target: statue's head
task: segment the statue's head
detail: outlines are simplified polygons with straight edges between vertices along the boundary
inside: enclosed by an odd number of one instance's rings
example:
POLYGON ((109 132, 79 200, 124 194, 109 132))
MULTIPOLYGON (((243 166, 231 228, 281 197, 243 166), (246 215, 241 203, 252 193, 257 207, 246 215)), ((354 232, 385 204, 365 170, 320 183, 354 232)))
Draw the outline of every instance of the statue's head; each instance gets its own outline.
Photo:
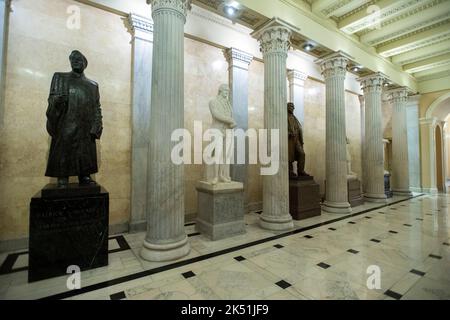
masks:
POLYGON ((80 74, 84 72, 88 65, 88 62, 86 58, 82 53, 77 50, 73 50, 69 57, 69 58, 71 65, 73 71, 80 74))
POLYGON ((223 84, 221 85, 220 86, 218 91, 218 95, 225 99, 228 99, 229 97, 229 86, 227 84, 223 84))
POLYGON ((294 103, 290 102, 287 104, 288 112, 289 114, 293 114, 295 107, 294 108, 294 103))

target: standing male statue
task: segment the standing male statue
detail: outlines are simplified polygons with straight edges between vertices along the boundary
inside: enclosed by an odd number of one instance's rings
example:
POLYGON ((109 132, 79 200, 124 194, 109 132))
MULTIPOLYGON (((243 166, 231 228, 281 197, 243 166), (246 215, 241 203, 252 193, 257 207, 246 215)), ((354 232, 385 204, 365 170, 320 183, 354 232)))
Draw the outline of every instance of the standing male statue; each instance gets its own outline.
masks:
POLYGON ((289 176, 292 177, 296 177, 296 176, 293 170, 293 164, 296 160, 297 164, 297 176, 310 176, 304 171, 305 167, 305 153, 303 147, 304 143, 303 138, 302 126, 293 113, 295 108, 293 103, 289 102, 287 105, 288 109, 288 146, 289 172, 289 176))
POLYGON ((214 185, 220 182, 227 183, 231 182, 230 173, 230 166, 233 143, 233 135, 230 139, 226 139, 227 130, 235 128, 236 124, 233 118, 231 104, 229 100, 229 88, 227 84, 222 84, 219 88, 217 97, 209 102, 209 108, 213 119, 211 128, 220 130, 223 138, 223 146, 222 150, 215 150, 219 153, 214 157, 219 160, 214 165, 213 177, 208 177, 208 182, 214 185))
POLYGON ((84 72, 89 62, 81 52, 74 50, 69 58, 73 71, 66 73, 55 73, 53 77, 48 101, 47 118, 47 130, 51 137, 51 143, 47 167, 45 175, 49 177, 56 177, 58 181, 58 187, 67 187, 69 176, 77 176, 81 185, 95 183, 90 175, 98 172, 96 148, 96 139, 100 139, 102 132, 102 117, 98 85, 97 83, 85 77, 84 72))

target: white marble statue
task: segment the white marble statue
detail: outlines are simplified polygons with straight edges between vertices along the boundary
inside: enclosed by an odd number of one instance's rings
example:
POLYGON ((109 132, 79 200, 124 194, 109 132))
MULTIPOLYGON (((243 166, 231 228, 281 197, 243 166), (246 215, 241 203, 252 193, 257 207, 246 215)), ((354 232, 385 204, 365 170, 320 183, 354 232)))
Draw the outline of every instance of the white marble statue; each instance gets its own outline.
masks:
POLYGON ((347 176, 349 179, 352 178, 357 178, 357 174, 352 171, 351 166, 352 159, 350 149, 350 141, 348 137, 346 137, 346 148, 347 166, 347 176))
POLYGON ((211 128, 220 130, 223 137, 223 146, 222 150, 216 150, 220 153, 215 158, 220 160, 213 165, 213 169, 211 174, 207 176, 208 182, 214 185, 220 182, 223 183, 231 183, 230 172, 230 165, 232 153, 233 139, 226 139, 227 129, 229 134, 233 133, 230 129, 236 128, 236 124, 233 118, 231 104, 229 100, 229 88, 227 84, 222 84, 219 88, 217 97, 209 102, 209 108, 213 119, 211 128))

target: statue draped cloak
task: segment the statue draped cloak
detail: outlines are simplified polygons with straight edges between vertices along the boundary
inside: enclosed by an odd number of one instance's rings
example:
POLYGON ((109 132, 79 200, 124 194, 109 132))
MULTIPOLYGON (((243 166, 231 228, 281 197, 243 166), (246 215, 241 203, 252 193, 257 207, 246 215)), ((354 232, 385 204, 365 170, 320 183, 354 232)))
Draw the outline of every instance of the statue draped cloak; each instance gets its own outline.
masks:
POLYGON ((47 167, 45 175, 51 177, 62 177, 88 175, 98 173, 96 146, 96 139, 100 139, 102 132, 102 117, 98 85, 84 76, 73 72, 67 73, 55 73, 53 77, 48 101, 47 118, 47 130, 51 137, 51 143, 47 167), (68 97, 63 101, 58 101, 57 97, 62 95, 68 97))
POLYGON ((289 161, 294 161, 297 153, 303 153, 303 136, 302 127, 300 123, 294 115, 288 113, 288 127, 289 141, 288 145, 289 161))

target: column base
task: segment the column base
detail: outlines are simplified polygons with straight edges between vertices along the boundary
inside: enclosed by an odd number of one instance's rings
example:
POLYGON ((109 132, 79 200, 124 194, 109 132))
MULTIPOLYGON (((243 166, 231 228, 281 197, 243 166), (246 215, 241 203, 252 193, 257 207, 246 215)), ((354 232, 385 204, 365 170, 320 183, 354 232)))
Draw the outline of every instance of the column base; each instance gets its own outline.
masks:
POLYGON ((365 193, 364 196, 364 200, 368 202, 379 203, 387 203, 387 199, 386 194, 382 193, 378 194, 365 193))
POLYGON ((323 204, 322 205, 322 210, 326 212, 333 213, 338 213, 347 214, 352 212, 352 210, 349 202, 337 202, 325 200, 323 204))
POLYGON ((395 196, 399 196, 410 197, 412 196, 412 194, 410 190, 395 190, 394 188, 393 193, 395 196))
POLYGON ((145 240, 140 254, 144 260, 156 262, 167 261, 175 260, 187 255, 190 251, 190 247, 187 236, 182 240, 174 243, 164 244, 154 244, 150 243, 145 240))
POLYGON ((260 224, 261 228, 273 231, 286 231, 292 229, 294 226, 292 218, 290 214, 287 214, 282 216, 278 216, 266 215, 263 212, 260 217, 260 224))

